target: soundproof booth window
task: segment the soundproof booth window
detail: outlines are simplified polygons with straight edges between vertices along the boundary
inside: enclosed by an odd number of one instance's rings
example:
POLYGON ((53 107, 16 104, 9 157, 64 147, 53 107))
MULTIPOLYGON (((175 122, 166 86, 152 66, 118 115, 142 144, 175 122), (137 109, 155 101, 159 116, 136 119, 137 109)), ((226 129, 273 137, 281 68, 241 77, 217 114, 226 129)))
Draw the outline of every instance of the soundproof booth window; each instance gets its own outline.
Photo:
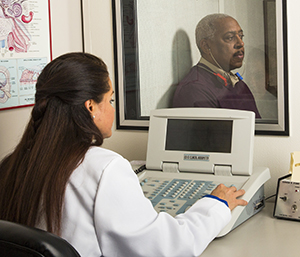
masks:
POLYGON ((194 151, 201 152, 224 153, 230 153, 232 144, 232 129, 233 121, 221 120, 193 120, 173 119, 169 119, 167 126, 167 132, 165 150, 176 151, 194 151))

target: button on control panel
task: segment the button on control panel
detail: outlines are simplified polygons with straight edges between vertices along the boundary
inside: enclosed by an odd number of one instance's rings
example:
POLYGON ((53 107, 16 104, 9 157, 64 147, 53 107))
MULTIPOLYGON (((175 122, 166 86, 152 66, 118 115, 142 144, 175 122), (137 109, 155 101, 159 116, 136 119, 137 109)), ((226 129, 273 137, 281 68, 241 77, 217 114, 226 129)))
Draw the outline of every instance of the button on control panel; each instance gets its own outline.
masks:
POLYGON ((189 207, 206 194, 210 194, 213 189, 218 185, 212 181, 207 181, 184 179, 170 179, 150 177, 146 177, 140 181, 140 184, 146 197, 151 201, 154 207, 157 212, 168 212, 170 215, 175 216, 186 211, 189 207))

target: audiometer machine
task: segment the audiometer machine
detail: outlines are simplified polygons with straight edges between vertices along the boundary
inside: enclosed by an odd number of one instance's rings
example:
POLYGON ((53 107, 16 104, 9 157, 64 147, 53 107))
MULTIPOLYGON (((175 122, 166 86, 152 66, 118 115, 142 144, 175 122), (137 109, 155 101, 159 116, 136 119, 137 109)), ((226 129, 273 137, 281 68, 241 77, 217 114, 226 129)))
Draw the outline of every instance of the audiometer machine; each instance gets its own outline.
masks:
POLYGON ((232 212, 232 218, 230 222, 220 233, 218 237, 223 236, 261 210, 264 206, 264 184, 270 177, 269 169, 264 167, 253 167, 253 153, 255 118, 254 112, 236 110, 204 108, 172 108, 151 111, 150 119, 147 154, 145 169, 137 174, 145 196, 150 199, 157 212, 166 212, 173 216, 185 212, 192 204, 205 195, 210 193, 220 183, 230 186, 234 185, 238 189, 242 188, 247 192, 241 197, 249 202, 247 206, 238 206, 232 212))

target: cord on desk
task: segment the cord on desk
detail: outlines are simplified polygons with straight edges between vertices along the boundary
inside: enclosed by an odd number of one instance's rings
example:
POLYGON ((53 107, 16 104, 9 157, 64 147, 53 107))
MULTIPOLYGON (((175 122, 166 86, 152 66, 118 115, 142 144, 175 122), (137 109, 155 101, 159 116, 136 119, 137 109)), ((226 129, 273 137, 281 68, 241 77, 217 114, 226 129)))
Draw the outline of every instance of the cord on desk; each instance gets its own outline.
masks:
POLYGON ((266 201, 271 198, 276 196, 276 194, 274 194, 270 196, 265 198, 265 202, 266 201))

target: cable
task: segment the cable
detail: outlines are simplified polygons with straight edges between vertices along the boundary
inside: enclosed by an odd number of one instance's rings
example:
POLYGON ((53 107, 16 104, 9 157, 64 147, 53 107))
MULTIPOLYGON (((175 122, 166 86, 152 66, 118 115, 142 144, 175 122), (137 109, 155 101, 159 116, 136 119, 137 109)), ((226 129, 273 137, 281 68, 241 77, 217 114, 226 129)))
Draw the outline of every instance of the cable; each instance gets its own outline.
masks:
POLYGON ((270 196, 265 198, 265 202, 266 201, 271 198, 276 196, 276 194, 274 194, 270 196))
POLYGON ((226 76, 226 80, 231 81, 229 72, 225 71, 217 61, 214 57, 212 53, 210 47, 209 50, 211 56, 213 60, 217 65, 220 69, 224 71, 224 75, 226 76))

